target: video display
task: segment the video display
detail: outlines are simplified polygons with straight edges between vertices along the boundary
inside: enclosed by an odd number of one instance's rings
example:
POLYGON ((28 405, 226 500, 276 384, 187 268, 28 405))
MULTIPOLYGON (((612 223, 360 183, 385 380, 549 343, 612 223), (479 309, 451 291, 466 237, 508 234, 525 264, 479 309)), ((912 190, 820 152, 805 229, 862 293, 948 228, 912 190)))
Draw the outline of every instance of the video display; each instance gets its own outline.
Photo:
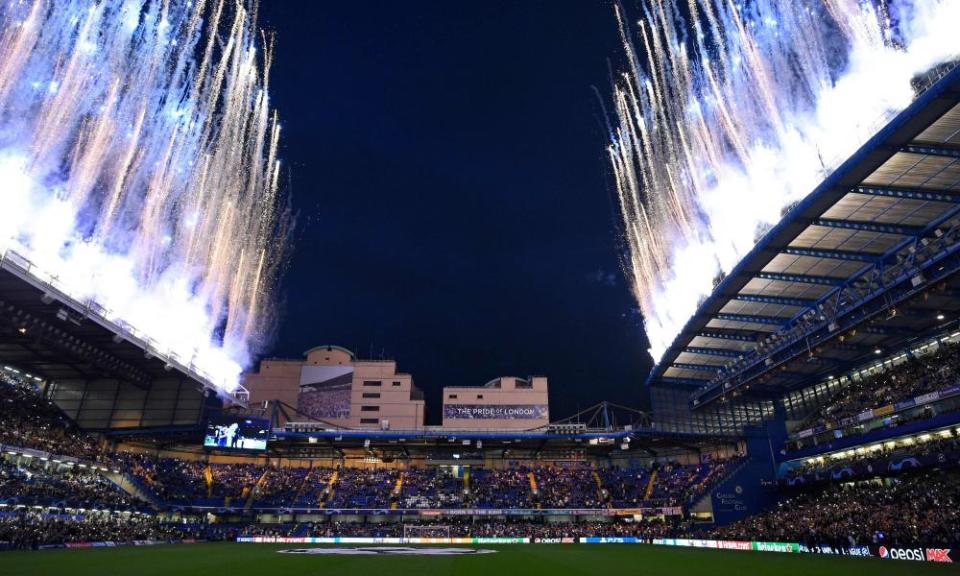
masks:
POLYGON ((208 421, 204 442, 204 448, 243 451, 266 451, 270 428, 269 421, 261 419, 249 419, 233 417, 219 417, 208 421))

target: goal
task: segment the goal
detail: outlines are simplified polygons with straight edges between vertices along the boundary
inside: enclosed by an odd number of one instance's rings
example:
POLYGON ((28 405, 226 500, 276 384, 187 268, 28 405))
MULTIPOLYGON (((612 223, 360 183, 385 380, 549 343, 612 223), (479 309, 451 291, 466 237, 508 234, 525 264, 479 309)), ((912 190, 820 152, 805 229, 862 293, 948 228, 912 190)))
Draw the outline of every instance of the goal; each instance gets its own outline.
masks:
POLYGON ((451 532, 449 525, 429 525, 403 524, 403 538, 406 543, 414 539, 426 539, 435 540, 440 539, 449 540, 451 532))

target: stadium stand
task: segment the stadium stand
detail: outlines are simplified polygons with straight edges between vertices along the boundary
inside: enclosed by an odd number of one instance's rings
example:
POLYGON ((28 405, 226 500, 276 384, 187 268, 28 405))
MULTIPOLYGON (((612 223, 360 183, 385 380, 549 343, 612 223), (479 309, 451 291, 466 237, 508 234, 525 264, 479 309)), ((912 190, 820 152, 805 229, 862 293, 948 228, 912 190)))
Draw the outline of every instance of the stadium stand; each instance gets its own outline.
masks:
POLYGON ((143 503, 137 501, 99 473, 88 471, 84 464, 83 468, 48 462, 43 462, 38 459, 27 459, 27 464, 15 464, 9 459, 0 460, 0 502, 12 506, 20 505, 31 506, 53 506, 89 509, 129 510, 142 508, 143 503))
POLYGON ((14 512, 0 513, 0 542, 6 543, 7 547, 15 549, 35 549, 40 547, 78 542, 102 542, 107 541, 119 543, 149 540, 179 540, 187 536, 196 536, 176 524, 163 522, 149 516, 121 516, 108 513, 98 514, 61 514, 21 510, 14 512))
POLYGON ((389 507, 391 495, 397 483, 399 476, 399 472, 392 469, 365 469, 347 468, 339 471, 332 495, 327 506, 333 508, 355 509, 372 508, 385 508, 389 507))
MULTIPOLYGON (((946 344, 929 356, 913 357, 896 366, 867 378, 851 382, 843 388, 826 404, 810 416, 797 429, 839 428, 842 421, 871 409, 894 405, 903 400, 946 389, 957 385, 960 380, 960 344, 946 344)), ((930 413, 918 412, 912 419, 922 418, 930 413)), ((906 419, 897 419, 895 424, 904 424, 906 419)))
POLYGON ((960 458, 960 433, 950 428, 930 433, 924 433, 878 444, 805 460, 791 467, 785 474, 783 480, 785 484, 793 486, 804 483, 847 481, 854 478, 886 476, 895 475, 905 469, 913 469, 937 467, 960 458))
POLYGON ((75 425, 59 411, 56 405, 40 396, 36 380, 11 368, 0 369, 0 420, 4 424, 0 429, 0 444, 4 444, 40 450, 55 454, 70 454, 89 461, 99 462, 104 459, 100 444, 95 438, 79 431, 75 425))
MULTIPOLYGON (((232 540, 239 536, 402 536, 404 524, 445 526, 452 536, 515 536, 535 538, 572 538, 590 536, 631 536, 643 539, 687 537, 831 543, 835 545, 874 544, 908 545, 922 538, 925 543, 946 546, 960 537, 960 518, 955 510, 960 476, 932 465, 920 473, 910 467, 863 473, 864 481, 850 485, 850 473, 834 484, 786 488, 795 494, 773 509, 720 528, 695 522, 687 508, 748 461, 743 455, 723 458, 704 457, 696 464, 665 460, 631 467, 604 466, 587 458, 567 462, 531 461, 501 468, 474 466, 459 476, 446 466, 282 466, 245 462, 226 463, 156 456, 126 451, 109 454, 100 440, 75 431, 77 454, 110 462, 156 498, 158 510, 117 487, 92 464, 87 468, 6 453, 0 468, 0 540, 9 548, 31 548, 75 542, 104 541, 119 543, 134 541, 232 540), (516 516, 410 517, 367 516, 348 522, 336 517, 284 523, 260 523, 257 515, 227 514, 211 522, 205 513, 171 517, 165 509, 189 510, 193 507, 272 510, 294 507, 337 509, 516 509, 613 509, 679 506, 684 512, 675 516, 651 515, 639 520, 611 515, 602 522, 585 516, 578 519, 516 516)), ((900 457, 906 446, 913 457, 957 452, 960 442, 955 431, 947 429, 927 439, 825 459, 811 459, 785 476, 786 480, 832 474, 836 467, 900 457)), ((6 397, 34 412, 18 420, 31 422, 15 436, 26 444, 70 452, 61 438, 70 425, 37 398, 34 388, 6 384, 6 397)), ((947 356, 943 365, 926 362, 923 369, 945 375, 942 365, 953 366, 947 356)))
POLYGON ((827 543, 839 547, 872 544, 907 546, 922 542, 932 545, 951 547, 960 539, 960 476, 956 473, 928 472, 885 481, 875 480, 846 485, 832 485, 820 491, 801 494, 780 503, 776 508, 713 531, 713 535, 719 538, 808 543, 814 545, 827 543))
POLYGON ((465 490, 460 480, 447 471, 437 468, 430 469, 420 468, 409 468, 401 474, 401 492, 397 507, 407 509, 435 509, 464 507, 465 501, 465 490))

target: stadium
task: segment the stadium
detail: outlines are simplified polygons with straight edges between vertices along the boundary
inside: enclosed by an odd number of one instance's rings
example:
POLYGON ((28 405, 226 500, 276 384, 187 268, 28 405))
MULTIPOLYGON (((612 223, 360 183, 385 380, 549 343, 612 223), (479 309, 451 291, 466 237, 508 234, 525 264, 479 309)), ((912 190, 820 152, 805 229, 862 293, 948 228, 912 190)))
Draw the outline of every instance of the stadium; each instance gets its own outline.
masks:
MULTIPOLYGON (((758 1, 752 13, 708 1, 642 14, 638 50, 620 5, 615 6, 631 71, 613 82, 615 108, 605 120, 626 248, 624 271, 640 306, 654 361, 648 374, 635 375, 649 401, 642 410, 596 397, 592 406, 569 414, 551 408, 566 391, 545 375, 503 376, 426 393, 397 360, 320 340, 298 357, 274 358, 262 354, 278 314, 274 307, 291 225, 279 186, 279 123, 265 95, 272 52, 249 5, 229 2, 56 2, 33 0, 0 6, 0 182, 0 418, 0 572, 12 574, 371 574, 386 570, 396 574, 735 574, 948 573, 960 556, 960 71, 957 41, 906 74, 910 93, 833 164, 820 158, 813 186, 775 206, 775 219, 742 225, 753 234, 729 262, 698 268, 708 283, 690 302, 669 278, 696 285, 675 260, 685 242, 724 244, 684 149, 712 162, 712 180, 723 180, 726 154, 751 159, 731 134, 711 142, 709 125, 743 125, 769 98, 803 90, 797 84, 744 95, 739 112, 716 106, 722 88, 743 91, 734 44, 772 65, 787 29, 769 46, 744 20, 795 22, 795 42, 819 43, 802 24, 817 14, 758 1), (657 45, 698 19, 703 12, 733 66, 714 80, 706 63, 695 72, 656 62, 688 58, 657 45), (678 119, 702 114, 689 97, 716 105, 687 130, 678 119), (675 86, 695 86, 690 97, 665 88, 673 73, 675 86)), ((836 24, 819 34, 853 33, 871 3, 823 2, 836 24)), ((881 47, 896 35, 897 54, 912 54, 907 32, 883 30, 881 47)), ((777 164, 802 164, 802 149, 784 147, 777 164)), ((957 14, 955 3, 938 0, 934 16, 957 14)), ((750 84, 764 84, 761 64, 750 62, 750 84)), ((795 48, 788 59, 795 64, 818 49, 795 48)), ((783 116, 757 130, 794 121, 783 116)))

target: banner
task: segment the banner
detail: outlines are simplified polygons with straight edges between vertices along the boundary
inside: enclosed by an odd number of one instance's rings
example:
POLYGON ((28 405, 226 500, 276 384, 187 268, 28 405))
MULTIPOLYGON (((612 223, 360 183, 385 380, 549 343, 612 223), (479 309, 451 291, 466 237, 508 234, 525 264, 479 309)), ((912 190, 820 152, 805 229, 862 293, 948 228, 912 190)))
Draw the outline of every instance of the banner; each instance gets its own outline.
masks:
POLYGON ((549 414, 547 405, 488 405, 466 404, 444 404, 443 417, 447 419, 532 419, 536 420, 547 419, 549 414))
POLYGON ((810 553, 828 555, 839 555, 863 557, 869 557, 873 556, 869 547, 864 545, 848 547, 836 547, 824 544, 808 546, 800 544, 800 552, 805 553, 810 553))
POLYGON ((917 455, 905 453, 868 460, 860 460, 839 462, 833 466, 782 479, 781 483, 791 486, 795 486, 860 477, 882 475, 890 473, 896 473, 909 469, 916 469, 932 467, 949 468, 960 467, 960 451, 951 451, 947 452, 935 452, 917 455))
MULTIPOLYGON (((900 401, 893 404, 870 410, 865 411, 857 415, 842 419, 838 423, 840 427, 901 411, 918 406, 935 402, 960 394, 960 384, 900 401)), ((791 439, 802 439, 829 430, 833 427, 828 424, 796 432, 791 435, 791 439)))
MULTIPOLYGON (((857 557, 876 557, 882 559, 952 563, 960 560, 960 555, 948 548, 926 547, 919 546, 910 548, 862 545, 846 547, 836 547, 824 544, 818 545, 806 545, 790 542, 743 541, 676 538, 661 538, 647 539, 629 536, 584 537, 575 538, 483 537, 420 538, 329 537, 281 537, 255 536, 236 538, 237 543, 294 544, 375 544, 390 545, 413 544, 486 544, 644 544, 713 549, 717 550, 838 555, 857 557)), ((86 547, 110 545, 114 543, 74 543, 66 547, 86 547)))
POLYGON ((872 547, 873 555, 883 559, 914 561, 923 561, 943 563, 953 563, 955 560, 960 561, 960 555, 954 554, 951 548, 938 548, 916 547, 911 548, 893 547, 882 546, 872 547))

